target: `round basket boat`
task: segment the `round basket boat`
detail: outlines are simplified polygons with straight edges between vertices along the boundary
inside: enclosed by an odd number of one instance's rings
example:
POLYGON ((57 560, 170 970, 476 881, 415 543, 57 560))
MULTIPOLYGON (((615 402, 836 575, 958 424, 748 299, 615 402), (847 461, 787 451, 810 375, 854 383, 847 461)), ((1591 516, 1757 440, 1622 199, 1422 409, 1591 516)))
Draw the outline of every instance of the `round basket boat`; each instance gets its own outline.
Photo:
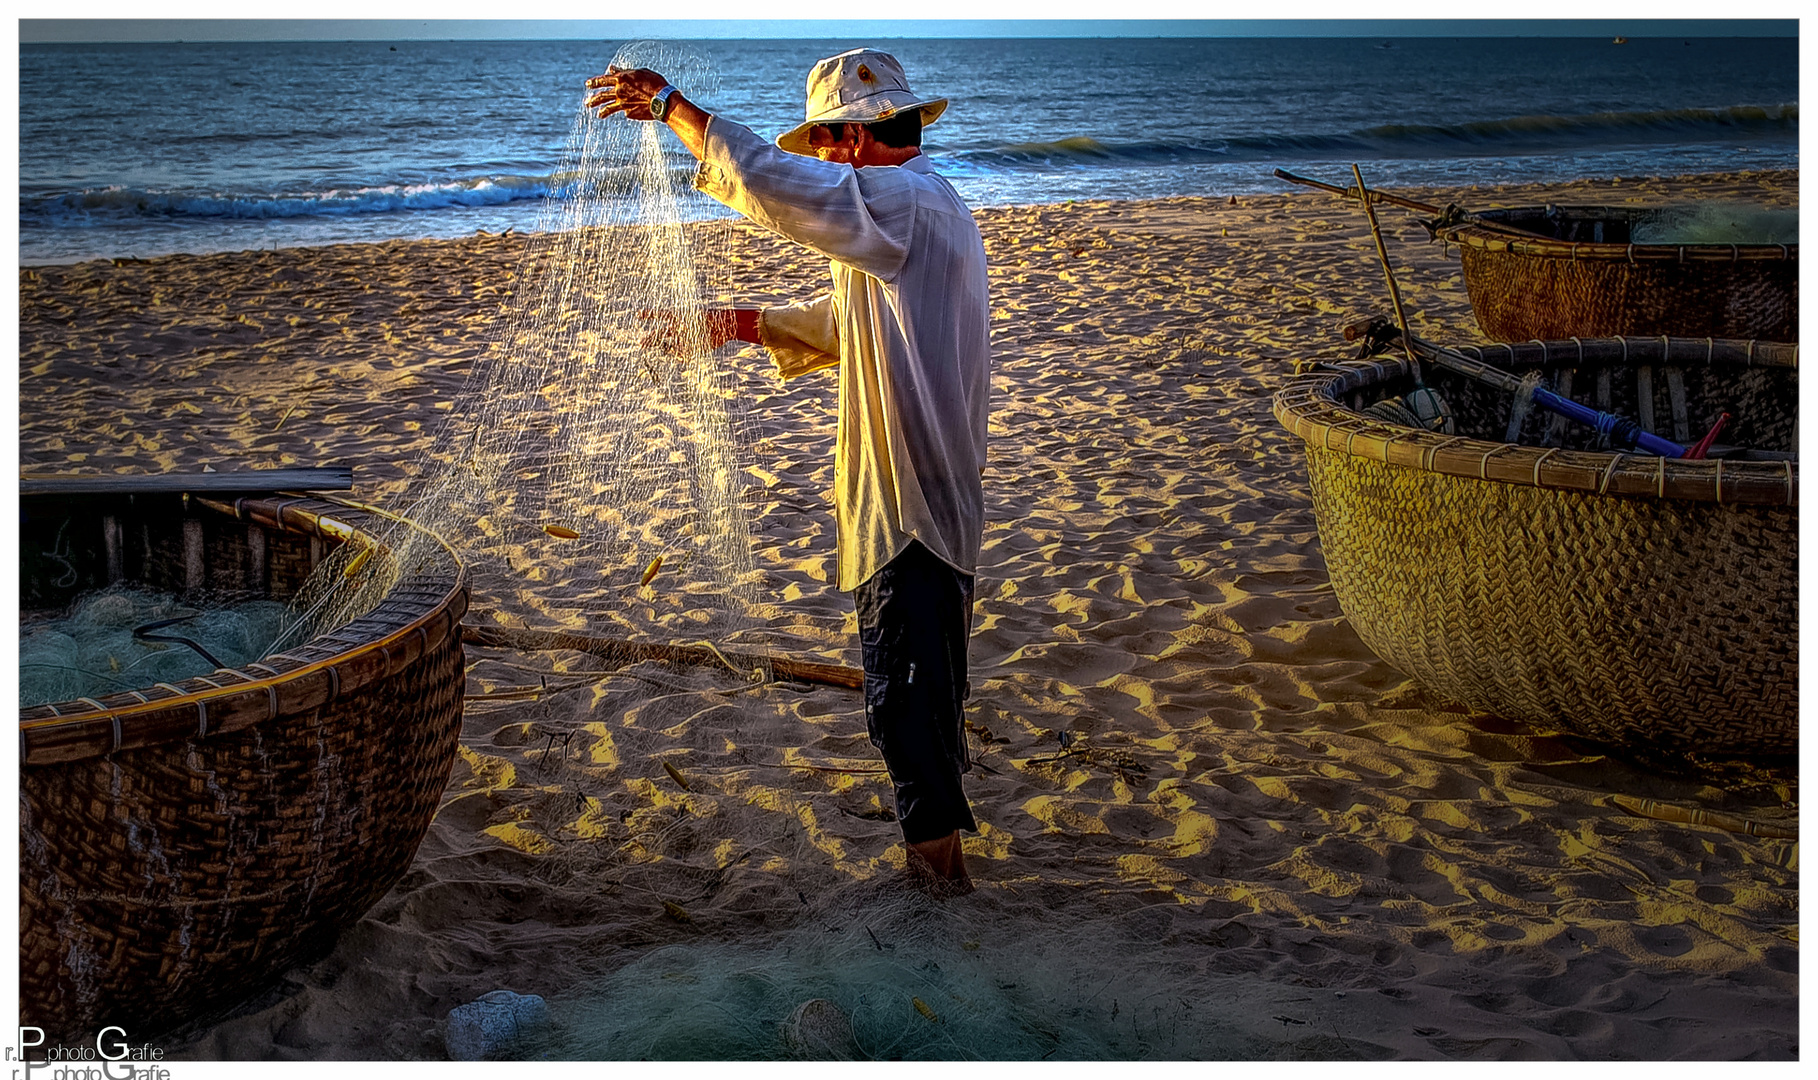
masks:
MULTIPOLYGON (((322 952, 402 877, 430 823, 455 759, 464 681, 459 622, 468 602, 464 573, 452 553, 437 545, 426 569, 401 576, 374 609, 338 629, 233 671, 21 711, 21 1024, 44 1029, 52 1043, 91 1039, 102 1026, 115 1025, 135 1040, 208 1016, 256 993, 290 965, 322 952)), ((340 544, 373 548, 370 564, 386 559, 377 514, 319 499, 287 496, 203 498, 140 494, 22 499, 22 609, 64 608, 80 592, 123 581, 192 598, 289 598, 340 544), (37 573, 48 551, 59 572, 37 573)))
POLYGON ((1493 341, 1560 340, 1571 338, 1662 335, 1797 342, 1798 249, 1796 244, 1654 244, 1629 242, 1635 225, 1657 212, 1635 207, 1528 207, 1481 212, 1470 222, 1441 228, 1436 236, 1460 246, 1464 279, 1480 330, 1493 341))
POLYGON ((1632 417, 1652 384, 1665 384, 1672 425, 1702 433, 1726 410, 1737 418, 1725 434, 1750 451, 1722 447, 1714 460, 1673 460, 1597 449, 1595 431, 1534 411, 1509 443, 1510 395, 1436 367, 1426 381, 1452 406, 1459 434, 1435 434, 1385 422, 1361 410, 1412 387, 1406 361, 1363 361, 1296 378, 1273 401, 1276 418, 1305 441, 1312 497, 1330 577, 1342 608, 1364 641, 1386 661, 1443 695, 1496 715, 1612 743, 1740 754, 1791 752, 1797 740, 1796 347, 1654 338, 1524 344, 1454 350, 1508 371, 1539 372, 1562 393, 1632 417))

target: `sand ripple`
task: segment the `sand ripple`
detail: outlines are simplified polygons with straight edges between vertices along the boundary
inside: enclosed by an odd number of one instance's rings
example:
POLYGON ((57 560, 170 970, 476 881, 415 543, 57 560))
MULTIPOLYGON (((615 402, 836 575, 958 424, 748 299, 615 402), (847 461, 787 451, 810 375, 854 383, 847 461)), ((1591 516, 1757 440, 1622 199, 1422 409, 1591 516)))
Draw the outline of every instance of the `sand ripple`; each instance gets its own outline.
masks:
MULTIPOLYGON (((1269 418, 1269 397, 1300 359, 1343 356, 1337 324, 1386 307, 1362 218, 1320 195, 995 209, 980 214, 994 273, 994 401, 968 730, 979 768, 968 784, 982 832, 966 842, 982 889, 952 908, 973 934, 1038 942, 1061 926, 1098 928, 1108 971, 1126 955, 1178 975, 1183 1004, 1216 991, 1245 1056, 1470 1058, 1787 1057, 1797 1055, 1797 845, 1633 816, 1610 800, 1619 793, 1767 818, 1793 814, 1798 786, 1791 766, 1682 762, 1678 771, 1462 710, 1376 660, 1345 621, 1326 577, 1298 445, 1269 418)), ((464 745, 440 816, 410 874, 336 949, 240 1016, 197 1034, 186 1054, 229 1057, 436 1056, 447 1009, 500 986, 563 998, 662 943, 749 940, 851 915, 857 893, 895 896, 903 853, 857 695, 643 665, 605 676, 587 656, 472 651, 464 745)), ((516 239, 476 239, 87 264, 21 273, 20 446, 25 468, 103 471, 355 462, 367 498, 395 496, 488 335, 521 251, 516 239)), ((832 589, 833 381, 776 385, 753 349, 728 355, 751 399, 750 497, 770 641, 789 653, 856 663, 850 602, 832 589)), ((540 597, 537 581, 565 582, 559 556, 527 546, 475 601, 532 626, 557 622, 664 639, 689 633, 685 602, 574 581, 561 604, 540 597)), ((1452 341, 1476 338, 1458 269, 1404 214, 1383 215, 1416 332, 1452 341)), ((1439 201, 1662 201, 1694 191, 1796 204, 1796 176, 1748 176, 1430 195, 1439 201)), ((818 260, 739 226, 727 286, 738 299, 798 299, 819 285, 818 260)))

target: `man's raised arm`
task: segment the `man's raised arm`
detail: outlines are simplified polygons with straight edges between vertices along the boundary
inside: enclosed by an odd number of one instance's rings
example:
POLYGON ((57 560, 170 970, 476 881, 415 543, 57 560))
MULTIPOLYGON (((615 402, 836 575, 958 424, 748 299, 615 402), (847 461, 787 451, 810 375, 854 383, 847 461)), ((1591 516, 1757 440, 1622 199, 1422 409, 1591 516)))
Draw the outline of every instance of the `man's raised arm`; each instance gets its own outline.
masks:
POLYGON ((914 221, 915 199, 907 180, 894 169, 866 170, 781 150, 743 126, 714 116, 684 99, 661 74, 644 69, 612 70, 587 82, 589 87, 601 91, 587 100, 601 118, 621 113, 632 119, 660 119, 668 123, 702 165, 695 187, 761 226, 880 280, 891 281, 902 267, 914 221))
POLYGON ((622 111, 629 119, 646 121, 660 119, 670 127, 697 160, 703 158, 707 127, 712 115, 685 98, 659 73, 646 69, 619 69, 609 65, 608 72, 588 80, 585 87, 603 91, 588 99, 587 106, 596 110, 600 119, 622 111), (652 98, 664 90, 670 91, 664 96, 663 116, 657 118, 651 107, 652 98))

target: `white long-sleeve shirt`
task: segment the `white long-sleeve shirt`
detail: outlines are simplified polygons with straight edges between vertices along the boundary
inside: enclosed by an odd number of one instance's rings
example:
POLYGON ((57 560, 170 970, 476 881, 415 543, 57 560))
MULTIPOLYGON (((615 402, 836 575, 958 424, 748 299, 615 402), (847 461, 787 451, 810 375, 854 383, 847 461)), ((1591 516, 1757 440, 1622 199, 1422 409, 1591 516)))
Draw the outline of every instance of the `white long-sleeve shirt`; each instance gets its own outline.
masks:
POLYGON ((914 540, 960 571, 975 574, 983 526, 982 470, 985 466, 989 379, 989 305, 985 253, 976 225, 960 196, 921 154, 898 166, 853 167, 784 152, 739 124, 713 117, 694 186, 766 228, 830 257, 833 289, 813 301, 763 310, 759 337, 784 379, 832 366, 839 366, 839 408, 834 500, 838 530, 838 588, 851 592, 914 540))

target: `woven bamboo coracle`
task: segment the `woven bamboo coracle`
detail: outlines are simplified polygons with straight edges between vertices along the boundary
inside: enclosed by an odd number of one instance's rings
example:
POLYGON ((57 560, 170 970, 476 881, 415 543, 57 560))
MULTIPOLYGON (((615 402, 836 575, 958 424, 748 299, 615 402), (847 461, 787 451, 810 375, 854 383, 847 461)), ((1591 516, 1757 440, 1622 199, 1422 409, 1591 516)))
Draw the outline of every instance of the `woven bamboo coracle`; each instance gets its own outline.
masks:
POLYGON ((1796 346, 1657 338, 1536 343, 1455 350, 1512 372, 1542 371, 1551 389, 1632 417, 1647 397, 1665 436, 1703 433, 1723 410, 1737 417, 1722 441, 1748 444, 1713 460, 1674 460, 1598 449, 1596 431, 1533 410, 1514 443, 1506 441, 1511 395, 1431 365, 1426 380, 1453 408, 1458 434, 1448 436, 1398 426, 1361 411, 1412 386, 1407 361, 1359 361, 1295 379, 1274 398, 1275 417, 1306 443, 1310 485, 1326 562, 1341 606, 1363 640, 1382 658, 1438 693, 1499 716, 1616 744, 1723 753, 1779 753, 1794 750, 1797 736, 1796 346))
MULTIPOLYGON (((289 966, 323 952, 404 874, 436 811, 456 754, 464 681, 459 621, 468 604, 464 572, 451 552, 438 546, 430 568, 402 576, 374 609, 329 634, 296 643, 236 671, 21 711, 21 1024, 44 1028, 52 1043, 91 1040, 103 1025, 117 1025, 135 1041, 229 1007, 257 992, 289 966)), ((373 563, 385 558, 372 513, 311 497, 259 496, 216 502, 187 495, 24 499, 22 591, 25 609, 64 606, 78 592, 120 580, 210 599, 290 596, 338 544, 374 546, 373 563), (60 575, 34 574, 34 556, 60 535, 60 575)))
POLYGON ((1797 342, 1798 245, 1794 244, 1633 244, 1628 239, 1635 223, 1651 212, 1640 208, 1533 207, 1479 212, 1475 221, 1441 228, 1437 236, 1460 246, 1464 278, 1479 328, 1495 341, 1660 335, 1797 342))

